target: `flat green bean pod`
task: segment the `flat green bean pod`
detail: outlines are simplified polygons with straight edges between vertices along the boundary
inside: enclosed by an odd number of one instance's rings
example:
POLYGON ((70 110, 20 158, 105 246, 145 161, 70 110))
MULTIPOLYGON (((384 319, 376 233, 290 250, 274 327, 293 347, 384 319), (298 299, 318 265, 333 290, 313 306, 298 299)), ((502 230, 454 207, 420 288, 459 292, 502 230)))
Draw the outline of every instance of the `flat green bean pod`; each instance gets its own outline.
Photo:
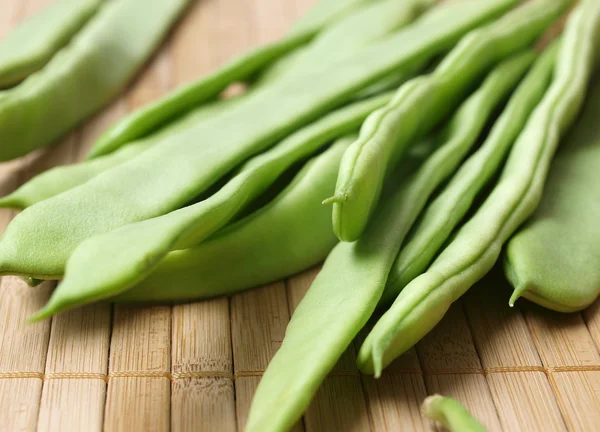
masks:
POLYGON ((388 305, 393 302, 404 286, 427 269, 429 265, 453 231, 467 213, 477 195, 495 173, 499 171, 506 155, 522 130, 529 116, 541 100, 550 84, 559 45, 555 43, 549 47, 517 89, 481 147, 469 159, 465 161, 446 187, 428 206, 401 251, 388 278, 386 289, 382 297, 381 304, 388 305))
POLYGON ((269 148, 281 138, 351 99, 356 93, 400 68, 422 62, 447 48, 469 30, 496 16, 512 6, 516 0, 466 0, 442 5, 425 14, 412 25, 381 41, 371 45, 331 70, 294 82, 283 82, 257 91, 223 115, 213 120, 185 130, 150 148, 131 160, 105 171, 81 185, 27 208, 10 222, 0 242, 0 273, 34 277, 38 279, 56 279, 62 276, 68 257, 79 243, 90 236, 110 231, 121 226, 163 215, 184 206, 250 157, 269 148), (198 140, 207 144, 199 146, 198 140))
POLYGON ((510 301, 512 306, 518 297, 522 296, 545 307, 562 312, 574 312, 585 308, 594 302, 600 291, 600 207, 600 122, 600 76, 596 75, 595 87, 588 93, 588 99, 582 116, 566 138, 561 150, 553 163, 541 203, 532 217, 509 241, 505 250, 505 274, 516 290, 510 301))
POLYGON ((486 432, 486 428, 473 417, 460 403, 453 399, 448 397, 444 397, 436 394, 426 398, 421 407, 421 411, 424 416, 432 420, 440 422, 446 428, 451 432, 486 432))
POLYGON ((328 202, 333 203, 333 227, 341 241, 354 241, 361 235, 373 210, 379 200, 382 185, 390 171, 398 162, 414 138, 423 135, 454 109, 474 81, 493 65, 507 56, 528 46, 571 4, 573 0, 534 0, 523 5, 483 28, 477 29, 468 34, 441 63, 434 73, 428 76, 416 78, 400 88, 397 95, 389 105, 373 113, 364 124, 359 139, 348 151, 341 164, 336 193, 328 202))
POLYGON ((380 96, 343 108, 300 130, 268 151, 259 155, 247 162, 233 178, 212 196, 196 204, 179 209, 163 216, 128 225, 101 235, 91 237, 78 246, 68 260, 64 280, 55 291, 47 306, 37 316, 44 318, 70 307, 79 306, 98 299, 111 297, 131 287, 151 273, 168 252, 197 245, 226 224, 273 183, 291 166, 317 151, 333 139, 357 129, 370 112, 390 101, 391 93, 380 96))
MULTIPOLYGON (((355 0, 338 2, 338 0, 322 0, 301 19, 289 35, 279 41, 259 47, 234 59, 214 72, 201 79, 181 87, 155 102, 138 110, 124 118, 100 136, 86 158, 91 159, 112 152, 126 143, 140 138, 196 106, 216 97, 231 84, 237 81, 245 81, 281 58, 306 44, 328 25, 350 13, 358 7, 374 0, 355 0)), ((275 69, 270 78, 295 72, 286 65, 275 69)), ((414 6, 403 8, 410 11, 399 17, 407 22, 414 18, 417 10, 414 6)), ((423 0, 411 0, 411 4, 425 1, 423 0)), ((364 40, 363 36, 358 36, 358 40, 364 40)), ((338 40, 335 33, 332 39, 338 40)))
POLYGON ((574 11, 568 20, 556 67, 554 80, 547 93, 530 118, 511 151, 499 181, 472 218, 459 229, 455 237, 428 269, 405 287, 391 307, 379 320, 362 345, 358 358, 358 365, 362 371, 380 376, 382 369, 397 357, 415 344, 441 320, 452 303, 462 295, 491 269, 501 253, 502 246, 520 225, 532 214, 540 200, 548 170, 561 136, 573 121, 582 105, 593 64, 600 28, 600 4, 595 0, 584 0, 574 11))
POLYGON ((220 115, 239 101, 233 99, 227 99, 204 105, 145 138, 132 142, 113 152, 91 160, 86 160, 73 164, 54 167, 37 175, 10 194, 0 198, 0 207, 24 209, 34 204, 57 195, 84 183, 92 178, 109 169, 134 158, 147 149, 164 139, 170 134, 176 133, 194 125, 198 122, 220 115))
POLYGON ((40 12, 25 20, 0 43, 0 88, 6 88, 17 84, 33 73, 41 69, 52 57, 55 53, 69 42, 72 38, 96 12, 103 0, 59 0, 52 3, 40 12))
MULTIPOLYGON (((318 204, 321 198, 334 189, 341 153, 337 153, 336 163, 328 163, 325 170, 310 168, 309 175, 299 175, 297 180, 268 205, 240 221, 226 227, 201 244, 189 249, 171 252, 163 259, 150 275, 131 289, 111 298, 112 302, 157 302, 201 299, 230 294, 279 280, 307 269, 323 261, 338 241, 332 231, 328 208, 318 204)), ((397 175, 399 180, 416 168, 431 152, 435 146, 435 140, 425 140, 412 148, 408 156, 402 163, 397 175)), ((343 152, 355 135, 340 140, 338 151, 343 152)))
POLYGON ((107 2, 65 48, 58 52, 43 69, 32 75, 19 85, 6 91, 0 101, 0 160, 8 160, 25 154, 33 150, 50 144, 114 98, 127 82, 148 58, 190 0, 120 0, 107 2))
POLYGON ((351 142, 352 137, 339 140, 321 155, 316 156, 305 165, 290 184, 269 204, 239 221, 223 229, 203 243, 192 248, 169 253, 149 276, 129 290, 109 300, 118 302, 134 302, 186 300, 227 295, 281 279, 306 269, 322 261, 337 242, 331 228, 329 211, 319 203, 323 194, 334 189, 337 172, 342 153, 351 142))
MULTIPOLYGON (((327 259, 323 268, 294 314, 290 323, 282 346, 269 366, 257 391, 251 410, 247 430, 287 430, 303 412, 320 383, 370 316, 382 293, 388 274, 406 233, 434 190, 453 170, 476 140, 486 122, 486 118, 518 82, 535 58, 535 52, 528 52, 505 62, 492 72, 479 91, 468 100, 457 114, 455 122, 442 137, 446 140, 424 163, 415 174, 396 187, 390 198, 382 201, 381 208, 366 235, 354 243, 339 243, 327 259), (438 160, 447 160, 446 166, 440 168, 438 160)), ((440 144, 437 137, 435 146, 440 144)))

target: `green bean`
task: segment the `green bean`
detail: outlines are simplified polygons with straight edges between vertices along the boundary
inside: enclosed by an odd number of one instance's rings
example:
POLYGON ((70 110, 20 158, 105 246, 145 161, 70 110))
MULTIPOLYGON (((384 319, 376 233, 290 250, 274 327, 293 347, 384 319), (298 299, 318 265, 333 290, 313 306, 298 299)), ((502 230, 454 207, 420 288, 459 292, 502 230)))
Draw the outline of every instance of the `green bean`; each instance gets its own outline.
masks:
POLYGON ((51 4, 40 12, 25 20, 0 43, 0 88, 10 87, 17 84, 33 73, 41 69, 52 57, 55 53, 69 42, 72 38, 96 12, 103 0, 60 0, 51 4))
POLYGON ((364 342, 359 352, 358 363, 362 371, 380 376, 382 368, 411 347, 440 321, 452 303, 462 295, 491 269, 499 256, 503 244, 533 211, 539 202, 549 166, 561 136, 573 120, 582 104, 592 67, 600 29, 600 4, 594 0, 584 0, 573 12, 567 23, 564 38, 559 53, 553 82, 545 96, 531 116, 511 151, 497 184, 474 215, 459 229, 454 238, 426 271, 406 286, 388 311, 382 316, 364 342))
POLYGON ((365 4, 372 3, 379 0, 321 0, 316 3, 307 13, 296 22, 292 28, 291 34, 302 33, 314 28, 321 28, 334 21, 351 13, 357 8, 365 4))
MULTIPOLYGON (((111 302, 127 302, 170 301, 200 299, 230 294, 279 280, 307 269, 323 261, 338 241, 331 228, 329 209, 318 204, 320 198, 334 189, 341 152, 334 163, 328 164, 327 169, 322 171, 310 168, 311 175, 299 176, 297 181, 268 205, 242 220, 224 228, 201 244, 189 249, 171 252, 164 258, 148 277, 129 290, 111 298, 111 302)), ((416 168, 433 150, 436 140, 425 140, 412 148, 408 158, 402 162, 400 171, 393 175, 399 179, 416 168)), ((344 138, 346 146, 354 137, 344 138)))
POLYGON ((261 76, 261 81, 269 82, 275 79, 292 79, 300 75, 313 72, 317 69, 324 69, 352 55, 363 47, 407 25, 433 4, 433 0, 410 0, 399 2, 395 0, 383 0, 375 2, 369 2, 357 8, 345 17, 322 32, 307 46, 301 49, 294 55, 283 58, 261 76))
POLYGON ((535 53, 531 51, 505 62, 492 72, 479 91, 463 105, 449 130, 440 136, 445 141, 423 165, 384 201, 365 235, 356 242, 338 244, 327 259, 323 268, 294 314, 288 327, 283 344, 266 371, 252 406, 247 430, 285 430, 293 424, 308 404, 317 387, 370 316, 383 291, 388 273, 395 259, 403 239, 428 197, 460 161, 485 125, 485 119, 517 83, 535 58, 535 53), (447 165, 440 167, 439 161, 448 160, 447 165), (472 114, 481 112, 481 117, 472 114))
POLYGON ((36 203, 55 196, 84 183, 92 178, 109 169, 134 158, 169 135, 186 129, 201 121, 220 115, 236 103, 236 99, 228 99, 205 105, 193 111, 156 132, 146 137, 128 144, 112 153, 90 160, 86 160, 75 164, 54 167, 36 176, 10 194, 0 198, 0 207, 24 209, 36 203))
POLYGON ((548 308, 562 312, 574 312, 585 308, 594 302, 600 291, 600 233, 598 223, 600 219, 600 186, 598 171, 600 164, 600 76, 596 74, 595 84, 588 97, 582 116, 571 130, 551 167, 550 173, 540 205, 532 217, 509 241, 505 250, 505 274, 515 289, 510 301, 511 305, 521 296, 548 308))
POLYGON ((342 162, 335 195, 327 202, 333 203, 333 226, 337 236, 343 241, 353 241, 360 237, 369 218, 379 199, 381 188, 386 176, 401 158, 407 147, 415 138, 425 133, 442 120, 458 103, 472 82, 501 59, 530 45, 570 4, 573 0, 534 0, 525 4, 494 22, 467 35, 431 75, 417 78, 401 87, 393 101, 387 106, 373 113, 363 126, 359 139, 348 151, 342 162))
POLYGON ((453 399, 448 397, 444 397, 436 394, 426 398, 421 407, 421 411, 424 416, 432 420, 440 422, 446 428, 451 432, 486 432, 485 427, 478 422, 460 403, 453 399))
POLYGON ((388 102, 392 94, 384 95, 344 108, 329 115, 292 135, 270 150, 248 161, 234 177, 212 196, 196 204, 174 211, 163 216, 128 225, 101 235, 91 237, 78 246, 68 260, 64 280, 55 291, 51 299, 39 316, 45 318, 57 312, 103 298, 111 297, 131 287, 151 273, 168 252, 193 246, 199 244, 216 231, 224 226, 253 200, 266 190, 280 176, 295 163, 309 156, 333 139, 357 129, 369 113, 388 102))
POLYGON ((549 47, 517 89, 484 143, 461 167, 441 193, 428 205, 408 240, 402 249, 388 277, 387 285, 381 300, 381 305, 390 305, 405 285, 425 271, 435 256, 468 211, 477 195, 499 169, 511 147, 522 130, 529 116, 541 100, 550 84, 559 45, 555 43, 549 47))
POLYGON ((436 7, 405 29, 367 48, 328 71, 293 82, 270 86, 251 95, 222 116, 181 132, 150 148, 135 158, 100 174, 79 186, 27 208, 10 222, 0 242, 0 273, 46 279, 62 277, 67 259, 78 244, 90 236, 110 231, 121 226, 162 215, 181 207, 210 187, 224 175, 252 156, 272 146, 277 140, 347 101, 359 91, 402 67, 421 62, 446 48, 468 30, 496 16, 514 4, 515 0, 491 0, 484 3, 477 0, 465 0, 436 7), (212 145, 198 145, 198 139, 212 145))
POLYGON ((31 76, 20 85, 6 91, 0 102, 0 161, 17 157, 37 148, 50 144, 111 100, 148 58, 189 0, 174 0, 166 2, 162 0, 121 0, 107 2, 80 32, 73 39, 70 44, 54 56, 44 68, 31 76), (49 107, 58 110, 59 114, 54 113, 49 107))

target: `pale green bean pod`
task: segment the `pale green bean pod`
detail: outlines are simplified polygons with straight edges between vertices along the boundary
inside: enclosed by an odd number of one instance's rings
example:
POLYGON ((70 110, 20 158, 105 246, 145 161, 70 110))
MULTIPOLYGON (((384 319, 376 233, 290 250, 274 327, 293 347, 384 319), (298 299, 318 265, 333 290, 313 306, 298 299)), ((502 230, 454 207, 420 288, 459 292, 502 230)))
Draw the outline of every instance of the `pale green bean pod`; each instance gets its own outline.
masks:
POLYGON ((30 76, 21 84, 4 92, 0 100, 0 161, 18 157, 38 148, 51 144, 115 97, 149 57, 190 0, 120 0, 107 2, 65 48, 58 52, 44 68, 30 76))
POLYGON ((53 279, 62 277, 68 257, 80 242, 91 236, 110 231, 121 226, 163 215, 185 205, 212 186, 223 176, 250 157, 271 147, 282 137, 348 101, 359 91, 400 69, 422 62, 447 48, 469 30, 497 16, 514 4, 515 0, 491 0, 484 3, 477 0, 465 0, 442 5, 425 14, 412 25, 366 48, 337 66, 315 76, 308 76, 297 82, 282 82, 256 92, 222 116, 176 134, 143 152, 137 157, 102 173, 79 186, 27 208, 10 222, 0 242, 0 272, 44 279, 53 279))
POLYGON ((15 85, 43 67, 59 49, 65 46, 96 12, 104 0, 57 0, 46 7, 41 11, 26 19, 21 23, 0 42, 0 89, 15 85))
POLYGON ((364 124, 359 139, 348 151, 341 164, 336 193, 328 202, 334 203, 332 218, 335 233, 343 241, 353 241, 360 237, 372 212, 379 200, 381 189, 386 177, 399 161, 409 145, 445 118, 456 106, 474 81, 500 60, 527 47, 571 4, 573 0, 534 0, 523 5, 483 28, 476 29, 466 36, 462 40, 431 75, 417 78, 401 87, 393 101, 387 106, 373 113, 364 124))
POLYGON ((505 274, 515 289, 510 301, 511 305, 521 296, 550 309, 562 312, 573 312, 586 308, 594 302, 600 292, 600 99, 600 75, 596 74, 594 87, 588 94, 588 100, 581 117, 565 139, 561 149, 552 165, 541 203, 532 217, 509 241, 505 250, 505 274))
POLYGON ((546 95, 531 116, 510 153, 508 160, 496 185, 478 210, 459 230, 453 239, 428 269, 405 287, 391 307, 379 320, 362 345, 358 358, 359 369, 380 376, 382 369, 417 342, 441 320, 452 303, 462 295, 491 269, 501 253, 502 246, 520 225, 532 214, 540 200, 550 164, 562 135, 574 120, 583 102, 594 61, 600 29, 600 4, 594 0, 583 0, 569 18, 558 57, 554 79, 546 95))
POLYGON ((525 125, 529 116, 543 97, 551 81, 559 44, 555 43, 545 51, 534 67, 518 87, 482 145, 474 154, 465 161, 449 183, 427 207, 401 251, 389 275, 385 291, 380 304, 387 306, 393 302, 404 286, 425 271, 454 230, 470 209, 474 200, 495 173, 499 171, 507 154, 525 125))

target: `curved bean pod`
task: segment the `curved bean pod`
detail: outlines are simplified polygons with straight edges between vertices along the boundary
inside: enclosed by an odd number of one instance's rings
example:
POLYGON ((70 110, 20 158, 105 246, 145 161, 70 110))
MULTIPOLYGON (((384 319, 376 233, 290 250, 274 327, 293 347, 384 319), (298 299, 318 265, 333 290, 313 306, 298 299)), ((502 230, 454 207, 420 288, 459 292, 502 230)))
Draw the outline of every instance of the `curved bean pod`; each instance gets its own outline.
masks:
POLYGON ((325 192, 333 190, 341 156, 353 138, 345 138, 339 140, 321 155, 316 156, 305 165, 292 182, 269 204, 243 219, 223 229, 203 243, 192 248, 169 253, 149 276, 132 288, 110 299, 117 302, 145 301, 167 301, 204 298, 230 294, 278 280, 306 269, 322 261, 338 241, 331 230, 329 211, 318 203, 325 192), (165 289, 166 280, 169 288, 165 289))
POLYGON ((406 244, 401 250, 389 276, 386 288, 381 301, 382 306, 391 304, 403 288, 426 269, 468 211, 477 195, 490 179, 500 168, 508 152, 525 125, 529 116, 542 99, 550 84, 559 45, 555 43, 549 47, 517 89, 481 147, 468 159, 463 164, 447 186, 427 207, 406 244))
POLYGON ((196 204, 185 207, 160 217, 125 226, 101 235, 91 237, 78 246, 68 260, 64 280, 54 292, 48 304, 37 316, 45 318, 57 312, 92 301, 113 296, 131 287, 151 273, 168 252, 193 246, 199 244, 216 231, 224 226, 253 200, 266 190, 282 174, 295 163, 311 155, 333 139, 357 129, 369 113, 388 102, 392 94, 387 94, 345 108, 331 114, 292 135, 270 150, 250 160, 242 167, 240 172, 212 196, 196 204))
POLYGON ((559 54, 553 83, 542 101, 535 110, 511 151, 498 183, 472 218, 460 228, 453 240, 441 253, 429 268, 405 287, 391 307, 379 320, 362 345, 358 358, 358 365, 362 371, 380 376, 381 370, 398 356, 410 348, 438 323, 452 304, 491 269, 499 256, 503 244, 533 211, 539 202, 551 161, 561 136, 572 122, 581 107, 594 61, 595 48, 600 30, 600 4, 594 0, 584 0, 574 11, 568 21, 559 54))
MULTIPOLYGON (((149 276, 130 289, 109 300, 113 302, 157 302, 199 299, 231 294, 288 277, 322 262, 338 241, 331 228, 330 213, 326 207, 318 204, 322 196, 334 190, 341 152, 335 165, 332 161, 323 171, 310 168, 310 175, 300 176, 294 187, 290 186, 268 205, 242 220, 224 228, 201 244, 188 249, 171 252, 162 260, 149 276)), ((410 172, 430 154, 434 146, 433 140, 426 140, 412 148, 406 160, 401 163, 398 179, 410 172)), ((344 150, 354 137, 350 137, 340 140, 347 142, 344 150)))
POLYGON ((551 167, 549 178, 540 205, 530 220, 510 239, 505 250, 505 274, 515 289, 510 301, 513 305, 517 298, 522 296, 545 307, 562 312, 574 312, 585 308, 594 302, 600 292, 600 232, 598 222, 600 218, 600 180, 599 174, 600 160, 600 76, 596 75, 594 88, 590 91, 583 115, 571 130, 551 167))
POLYGON ((67 44, 72 38, 96 12, 103 0, 60 0, 53 3, 24 21, 0 43, 0 88, 10 87, 17 84, 33 73, 42 68, 58 50, 67 44))
POLYGON ((460 403, 453 399, 448 397, 444 397, 436 394, 426 398, 421 407, 421 411, 424 416, 432 420, 440 422, 446 428, 451 432, 486 432, 485 427, 478 422, 460 403))
POLYGON ((79 243, 90 236, 110 231, 118 227, 165 214, 183 206, 207 189, 227 173, 250 157, 271 147, 277 140, 347 101, 359 91, 402 67, 421 62, 445 49, 467 31, 496 16, 514 4, 515 0, 466 0, 442 5, 425 14, 411 26, 365 49, 330 70, 296 82, 276 84, 251 95, 225 114, 213 120, 185 130, 150 148, 135 158, 100 174, 82 185, 27 208, 10 222, 0 242, 0 273, 34 277, 38 279, 61 278, 68 257, 79 243), (198 145, 199 139, 209 144, 198 145))
POLYGON ((432 192, 456 166, 475 141, 486 122, 487 117, 517 83, 535 58, 535 52, 528 52, 504 63, 492 72, 481 88, 464 104, 448 131, 441 134, 441 139, 448 139, 422 166, 386 199, 369 228, 367 234, 354 243, 339 243, 327 259, 323 268, 292 317, 282 346, 270 364, 258 389, 251 410, 247 430, 285 430, 296 422, 320 383, 370 316, 381 295, 389 272, 404 237, 432 192), (446 160, 442 167, 439 162, 446 160))
POLYGON ((571 4, 573 0, 534 0, 523 5, 494 22, 467 35, 431 75, 414 79, 400 88, 394 100, 387 106, 373 113, 363 125, 359 139, 348 151, 342 162, 335 195, 328 201, 333 203, 332 219, 335 233, 343 241, 353 241, 360 237, 374 208, 378 203, 382 185, 390 171, 398 162, 414 138, 425 134, 453 110, 471 84, 487 70, 501 59, 528 46, 571 4))
POLYGON ((12 159, 44 146, 49 145, 113 98, 147 59, 190 0, 121 0, 108 2, 73 39, 70 44, 54 56, 44 68, 31 76, 20 85, 6 91, 0 101, 0 160, 12 159), (60 115, 53 114, 47 107, 60 108, 60 115))

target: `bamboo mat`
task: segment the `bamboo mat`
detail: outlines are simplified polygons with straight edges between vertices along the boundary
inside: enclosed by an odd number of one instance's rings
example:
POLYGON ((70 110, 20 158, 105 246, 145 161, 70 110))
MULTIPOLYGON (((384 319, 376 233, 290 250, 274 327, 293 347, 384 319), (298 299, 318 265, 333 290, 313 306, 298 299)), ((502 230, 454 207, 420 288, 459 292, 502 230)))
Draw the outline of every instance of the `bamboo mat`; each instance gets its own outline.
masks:
MULTIPOLYGON (((44 304, 54 286, 50 282, 31 289, 15 277, 3 277, 0 284, 0 431, 229 431, 242 430, 253 393, 264 369, 282 341, 288 320, 316 274, 316 269, 293 278, 231 297, 184 305, 147 307, 100 304, 73 311, 36 325, 25 324, 25 318, 44 304)), ((366 431, 435 430, 435 425, 420 418, 418 406, 427 394, 437 392, 460 399, 492 431, 591 431, 600 429, 600 303, 581 314, 559 315, 522 302, 513 309, 508 308, 509 288, 498 273, 481 282, 461 301, 457 302, 442 323, 426 338, 388 369, 379 381, 359 374, 354 365, 357 344, 351 347, 319 391, 296 431, 366 431)), ((149 102, 179 84, 188 82, 255 44, 277 38, 314 0, 198 0, 125 95, 53 148, 27 156, 21 160, 0 165, 0 189, 3 194, 48 167, 80 160, 95 138, 106 127, 128 111, 149 102)), ((50 0, 0 0, 0 38, 21 19, 50 0)), ((15 213, 0 211, 0 227, 4 228, 15 213)))

